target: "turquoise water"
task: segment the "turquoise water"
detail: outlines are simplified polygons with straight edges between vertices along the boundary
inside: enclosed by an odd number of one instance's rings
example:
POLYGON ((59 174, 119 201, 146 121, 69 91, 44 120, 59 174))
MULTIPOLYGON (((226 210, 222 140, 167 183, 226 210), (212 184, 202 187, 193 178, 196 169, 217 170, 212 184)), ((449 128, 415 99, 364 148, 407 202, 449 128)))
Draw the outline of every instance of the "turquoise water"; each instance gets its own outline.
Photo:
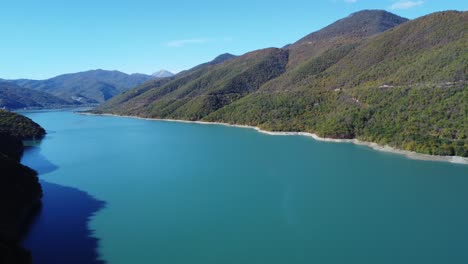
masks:
MULTIPOLYGON (((100 259, 110 263, 204 263, 360 263, 468 263, 468 166, 438 162, 410 160, 399 155, 375 151, 363 146, 348 144, 318 142, 308 137, 294 136, 272 136, 259 133, 251 129, 97 116, 86 116, 64 111, 32 112, 25 114, 46 128, 48 134, 36 151, 26 152, 23 162, 41 171, 41 180, 63 186, 76 188, 105 203, 90 219, 88 226, 98 240, 97 249, 100 259)), ((43 232, 54 232, 54 226, 41 225, 43 232)), ((55 214, 57 210, 45 210, 40 217, 55 214)), ((29 246, 34 249, 41 239, 29 241, 29 246)), ((74 210, 72 204, 66 209, 74 210)))

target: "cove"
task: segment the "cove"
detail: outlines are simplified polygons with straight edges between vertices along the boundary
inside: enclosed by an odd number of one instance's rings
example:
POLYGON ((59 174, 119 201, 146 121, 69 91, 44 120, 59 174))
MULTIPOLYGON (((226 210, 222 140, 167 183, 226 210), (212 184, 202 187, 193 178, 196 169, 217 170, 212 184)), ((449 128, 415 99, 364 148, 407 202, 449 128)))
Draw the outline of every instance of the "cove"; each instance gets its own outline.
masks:
MULTIPOLYGON (((441 162, 412 160, 396 154, 375 151, 367 147, 351 144, 320 142, 308 137, 294 136, 282 137, 263 134, 251 129, 100 116, 86 116, 67 111, 48 111, 23 113, 46 128, 48 135, 37 148, 24 154, 23 163, 39 170, 41 179, 54 187, 43 189, 51 199, 44 199, 44 208, 60 201, 66 204, 40 212, 39 220, 71 210, 79 214, 86 227, 78 236, 87 243, 76 243, 77 250, 68 254, 73 255, 81 249, 88 253, 90 263, 366 263, 468 263, 468 166, 441 162)), ((42 248, 37 234, 52 234, 62 227, 44 222, 40 225, 33 225, 24 244, 35 254, 46 254, 42 258, 58 256, 59 252, 42 248)), ((72 219, 65 216, 62 221, 66 223, 72 219)))

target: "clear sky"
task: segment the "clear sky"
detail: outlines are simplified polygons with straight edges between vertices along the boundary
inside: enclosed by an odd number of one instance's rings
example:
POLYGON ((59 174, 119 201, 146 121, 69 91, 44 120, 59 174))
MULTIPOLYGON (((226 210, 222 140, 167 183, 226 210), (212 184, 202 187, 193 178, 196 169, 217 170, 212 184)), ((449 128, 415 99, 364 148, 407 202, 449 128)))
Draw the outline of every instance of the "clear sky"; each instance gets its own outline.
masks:
POLYGON ((8 79, 19 78, 44 79, 65 73, 95 69, 118 70, 129 73, 139 72, 149 74, 160 69, 165 69, 177 72, 210 60, 222 53, 228 52, 239 55, 252 50, 269 47, 281 47, 354 12, 364 9, 384 9, 408 18, 414 18, 437 11, 448 10, 468 10, 468 1, 464 0, 283 0, 188 1, 184 0, 129 0, 125 1, 89 0, 68 1, 64 0, 3 0, 0 6, 0 32, 1 36, 0 53, 0 78, 8 79))

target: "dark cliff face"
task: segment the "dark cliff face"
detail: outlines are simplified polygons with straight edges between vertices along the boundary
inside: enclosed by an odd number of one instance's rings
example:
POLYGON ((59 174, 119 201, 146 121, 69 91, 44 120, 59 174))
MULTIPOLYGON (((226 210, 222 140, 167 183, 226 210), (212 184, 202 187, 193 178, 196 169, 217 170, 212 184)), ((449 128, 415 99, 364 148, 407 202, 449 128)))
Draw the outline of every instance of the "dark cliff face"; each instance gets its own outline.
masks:
POLYGON ((31 263, 31 257, 29 253, 19 246, 19 239, 31 214, 40 204, 40 200, 42 196, 42 189, 35 171, 21 164, 20 159, 24 148, 21 140, 29 138, 41 138, 45 133, 44 129, 29 119, 20 115, 4 111, 2 111, 0 117, 0 216, 0 263, 31 263))

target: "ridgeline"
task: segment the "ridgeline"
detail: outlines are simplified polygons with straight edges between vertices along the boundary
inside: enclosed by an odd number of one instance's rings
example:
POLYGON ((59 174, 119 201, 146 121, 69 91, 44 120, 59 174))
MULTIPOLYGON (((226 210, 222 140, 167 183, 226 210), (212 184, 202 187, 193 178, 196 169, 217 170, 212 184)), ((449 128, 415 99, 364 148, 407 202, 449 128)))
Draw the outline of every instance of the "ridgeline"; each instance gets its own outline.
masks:
POLYGON ((355 138, 416 152, 435 155, 468 156, 466 101, 468 97, 467 83, 468 47, 467 42, 468 12, 449 11, 434 13, 411 21, 385 11, 365 10, 351 15, 282 49, 271 48, 252 52, 238 57, 233 56, 216 63, 206 63, 167 79, 148 82, 113 98, 96 109, 94 113, 108 113, 153 118, 194 120, 250 125, 273 131, 298 131, 315 133, 323 137, 346 139, 355 138))

